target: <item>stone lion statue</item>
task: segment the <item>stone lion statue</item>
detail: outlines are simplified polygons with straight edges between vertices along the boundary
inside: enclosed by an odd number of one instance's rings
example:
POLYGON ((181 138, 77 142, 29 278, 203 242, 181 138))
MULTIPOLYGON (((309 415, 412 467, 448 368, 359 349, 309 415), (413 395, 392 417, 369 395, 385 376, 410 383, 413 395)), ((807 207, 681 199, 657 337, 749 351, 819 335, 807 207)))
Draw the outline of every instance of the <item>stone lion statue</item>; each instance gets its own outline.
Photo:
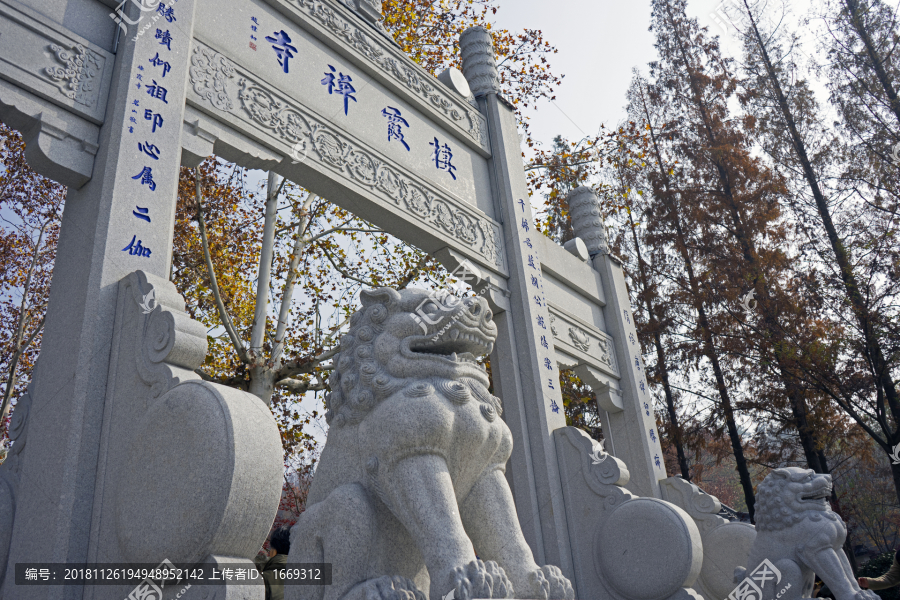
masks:
POLYGON ((730 597, 744 598, 749 590, 761 589, 761 595, 756 600, 790 600, 810 597, 816 573, 832 591, 837 600, 877 600, 877 596, 872 592, 859 587, 842 548, 847 534, 846 527, 840 517, 832 511, 828 502, 832 491, 831 475, 817 474, 808 469, 790 467, 773 470, 759 486, 756 497, 756 524, 757 534, 747 563, 754 569, 739 567, 735 570, 735 583, 740 583, 730 597))
POLYGON ((512 496, 503 472, 512 448, 511 432, 501 418, 501 401, 488 392, 489 378, 477 359, 491 351, 498 331, 484 298, 459 299, 448 293, 435 294, 421 290, 383 288, 361 292, 362 309, 352 316, 349 331, 342 337, 326 400, 329 431, 304 512, 292 530, 289 562, 332 563, 332 586, 285 586, 288 600, 425 600, 484 598, 574 599, 572 586, 556 566, 538 567, 520 529, 512 496))

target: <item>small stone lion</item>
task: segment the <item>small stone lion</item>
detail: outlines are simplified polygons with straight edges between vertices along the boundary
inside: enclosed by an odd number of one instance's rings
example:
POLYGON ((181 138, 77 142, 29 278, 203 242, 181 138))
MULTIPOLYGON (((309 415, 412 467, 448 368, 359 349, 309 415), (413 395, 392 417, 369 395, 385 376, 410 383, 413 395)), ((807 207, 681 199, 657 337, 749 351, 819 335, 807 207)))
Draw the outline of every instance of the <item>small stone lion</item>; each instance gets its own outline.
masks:
POLYGON ((877 594, 859 587, 842 548, 847 534, 846 527, 840 517, 831 510, 828 500, 832 491, 831 475, 816 474, 813 470, 791 467, 773 470, 759 486, 756 497, 756 523, 757 535, 747 563, 754 569, 739 567, 735 570, 734 582, 740 585, 730 596, 745 597, 749 589, 758 586, 763 592, 758 600, 790 600, 810 597, 816 573, 834 593, 836 600, 877 600, 877 594))
POLYGON ((332 563, 332 586, 285 586, 288 600, 424 600, 485 598, 574 599, 573 587, 556 566, 538 567, 522 533, 504 471, 512 449, 511 433, 501 418, 501 401, 488 392, 488 375, 476 359, 491 352, 498 331, 484 298, 459 299, 448 293, 436 294, 422 290, 382 288, 361 293, 362 309, 352 316, 350 329, 342 338, 326 401, 329 431, 304 512, 292 530, 289 563, 332 563))

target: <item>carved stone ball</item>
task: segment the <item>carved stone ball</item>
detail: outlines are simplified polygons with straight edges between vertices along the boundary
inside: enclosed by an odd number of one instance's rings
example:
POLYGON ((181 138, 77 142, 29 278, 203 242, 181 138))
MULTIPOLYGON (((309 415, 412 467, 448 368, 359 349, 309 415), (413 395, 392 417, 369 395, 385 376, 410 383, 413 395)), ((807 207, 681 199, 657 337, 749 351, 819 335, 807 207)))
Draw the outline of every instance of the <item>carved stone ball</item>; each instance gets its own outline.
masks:
POLYGON ((605 254, 609 252, 605 228, 600 212, 599 199, 595 192, 590 187, 577 187, 568 193, 566 199, 568 204, 575 235, 583 240, 591 257, 600 254, 605 254))

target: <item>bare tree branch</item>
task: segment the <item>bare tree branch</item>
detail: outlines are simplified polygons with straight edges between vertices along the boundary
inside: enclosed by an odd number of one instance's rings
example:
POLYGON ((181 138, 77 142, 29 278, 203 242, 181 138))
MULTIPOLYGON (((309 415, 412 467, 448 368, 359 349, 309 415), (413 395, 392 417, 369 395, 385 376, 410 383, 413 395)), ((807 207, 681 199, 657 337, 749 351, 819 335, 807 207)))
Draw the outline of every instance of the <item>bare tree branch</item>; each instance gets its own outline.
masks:
POLYGON ((201 175, 199 167, 195 167, 195 196, 198 222, 203 253, 210 282, 219 315, 234 348, 242 362, 249 363, 247 353, 242 342, 236 332, 230 317, 225 308, 215 274, 209 249, 208 240, 201 203, 202 193, 201 175))

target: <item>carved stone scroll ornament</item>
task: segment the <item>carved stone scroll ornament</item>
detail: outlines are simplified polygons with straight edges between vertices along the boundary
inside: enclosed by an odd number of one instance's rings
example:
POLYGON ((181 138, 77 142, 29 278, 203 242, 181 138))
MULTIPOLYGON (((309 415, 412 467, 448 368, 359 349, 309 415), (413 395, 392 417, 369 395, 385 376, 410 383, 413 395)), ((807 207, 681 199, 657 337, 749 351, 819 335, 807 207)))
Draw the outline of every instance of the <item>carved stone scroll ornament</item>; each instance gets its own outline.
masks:
POLYGON ((66 49, 56 44, 50 44, 49 48, 63 66, 46 67, 45 72, 48 77, 57 83, 62 93, 68 98, 78 103, 89 107, 93 106, 98 83, 97 79, 101 71, 100 56, 79 43, 73 48, 66 49))
POLYGON ((476 110, 472 110, 467 100, 454 98, 441 90, 439 86, 429 82, 430 76, 411 63, 407 65, 404 60, 394 57, 380 42, 375 40, 342 16, 324 0, 288 0, 289 3, 307 12, 330 31, 367 58, 383 71, 412 91, 428 100, 430 104, 452 120, 485 150, 489 149, 485 117, 476 110))
POLYGON ((235 73, 234 67, 230 61, 222 55, 206 47, 196 45, 191 60, 192 65, 189 71, 191 83, 195 92, 204 99, 208 100, 215 108, 225 111, 232 111, 234 104, 228 93, 226 85, 229 79, 233 77, 235 73))
POLYGON ((320 122, 293 106, 276 98, 274 94, 245 78, 239 81, 240 90, 238 95, 243 112, 256 124, 272 132, 291 146, 303 140, 311 150, 310 156, 358 183, 384 195, 397 206, 413 215, 417 219, 468 246, 485 257, 488 262, 502 269, 503 263, 499 232, 495 225, 474 211, 468 211, 455 202, 439 196, 428 187, 408 176, 373 153, 361 147, 324 123, 320 122))

